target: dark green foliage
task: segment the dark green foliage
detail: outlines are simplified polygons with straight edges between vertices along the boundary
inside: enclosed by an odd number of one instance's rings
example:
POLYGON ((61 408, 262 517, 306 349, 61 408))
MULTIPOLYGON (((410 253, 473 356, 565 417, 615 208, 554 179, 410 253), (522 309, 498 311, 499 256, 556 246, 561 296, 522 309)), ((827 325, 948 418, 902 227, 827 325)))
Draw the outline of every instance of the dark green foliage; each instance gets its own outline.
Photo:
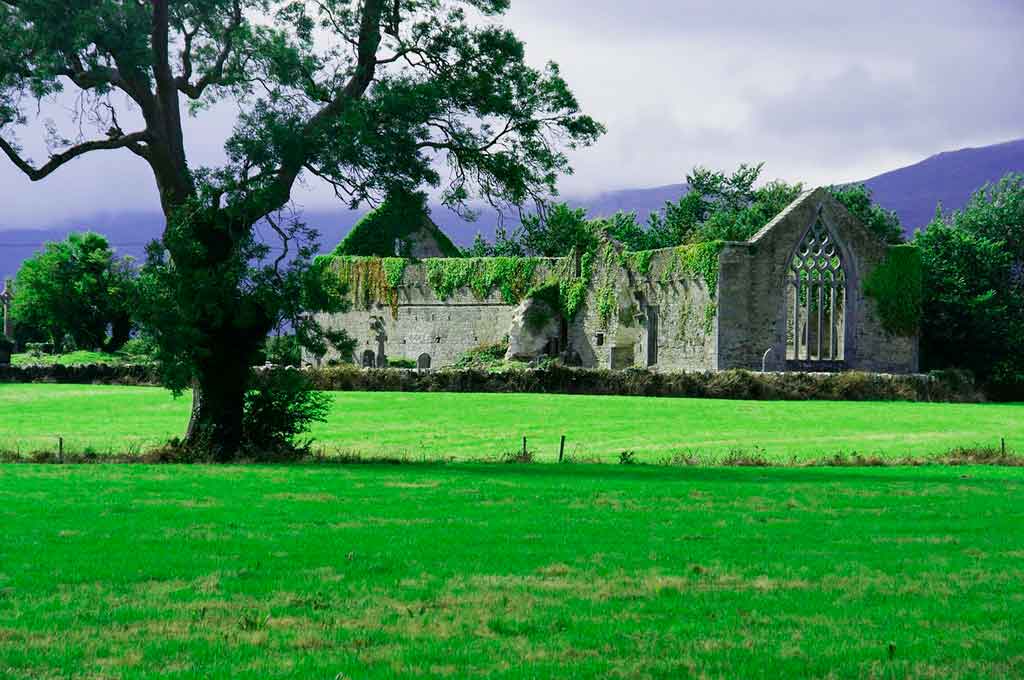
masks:
POLYGON ((917 334, 920 327, 922 312, 923 278, 921 255, 918 246, 910 244, 902 244, 890 247, 884 261, 867 276, 864 282, 864 294, 875 300, 882 324, 886 331, 895 335, 911 337, 917 334))
POLYGON ((886 210, 874 203, 870 189, 862 185, 833 186, 829 188, 830 193, 867 227, 882 240, 890 244, 898 244, 904 242, 903 228, 897 214, 893 211, 886 210))
POLYGON ((1003 398, 1024 397, 1024 239, 1020 235, 1024 230, 1024 179, 1019 175, 1010 175, 997 184, 986 186, 976 194, 964 209, 944 218, 940 216, 923 232, 917 234, 914 242, 920 249, 924 267, 924 295, 921 345, 923 366, 928 369, 957 367, 971 370, 1003 398))
POLYGON ((635 213, 620 211, 609 217, 594 220, 594 226, 622 245, 627 251, 643 251, 655 249, 663 246, 657 241, 657 235, 655 231, 646 228, 638 221, 635 213))
POLYGON ((410 237, 421 231, 434 238, 440 248, 444 257, 459 257, 461 252, 430 218, 426 194, 419 192, 410 193, 397 191, 390 195, 382 205, 364 216, 334 250, 332 254, 344 256, 410 257, 412 244, 410 237))
POLYGON ((388 357, 387 361, 389 368, 412 369, 417 368, 417 363, 415 359, 405 358, 394 358, 388 357))
POLYGON ((46 243, 42 251, 23 262, 14 285, 15 294, 11 308, 23 342, 28 339, 48 342, 55 346, 114 352, 126 342, 132 329, 131 313, 135 302, 136 274, 130 260, 116 258, 105 237, 91 232, 71 233, 64 241, 46 243))
POLYGON ((596 249, 599 239, 594 227, 587 219, 585 208, 573 209, 563 202, 553 206, 541 215, 529 215, 524 218, 519 233, 519 240, 526 252, 543 257, 564 257, 574 250, 578 252, 592 252, 596 249))
MULTIPOLYGON (((324 333, 327 345, 337 353, 339 358, 340 363, 355 363, 355 350, 359 342, 350 336, 345 330, 331 330, 324 333)), ((316 356, 322 357, 323 353, 316 356)))
MULTIPOLYGON (((588 220, 584 209, 573 209, 564 203, 553 206, 546 213, 524 217, 523 225, 510 237, 502 231, 502 248, 507 252, 523 251, 551 257, 567 256, 574 249, 578 252, 594 252, 603 233, 631 251, 644 251, 710 241, 745 241, 752 237, 798 197, 803 190, 802 184, 792 185, 776 180, 755 189, 763 167, 760 163, 755 166, 742 165, 731 175, 698 167, 687 177, 688 191, 679 201, 667 203, 661 213, 652 213, 646 227, 637 221, 635 213, 619 212, 612 216, 588 220)), ((490 246, 479 236, 471 251, 475 253, 490 254, 497 252, 500 241, 490 246)))
MULTIPOLYGON (((543 303, 551 310, 561 313, 563 307, 561 297, 561 287, 558 281, 548 281, 529 290, 526 297, 543 303)), ((539 308, 534 308, 531 315, 526 318, 527 325, 534 331, 541 330, 551 317, 541 313, 539 308)))
POLYGON ((309 442, 299 442, 299 437, 308 431, 314 422, 324 422, 329 411, 331 401, 330 396, 313 390, 311 381, 303 372, 292 369, 277 369, 256 373, 252 387, 246 394, 243 422, 243 440, 246 456, 258 460, 275 460, 299 458, 309 453, 309 442))
POLYGON ((510 235, 503 226, 496 229, 494 243, 488 243, 481 234, 477 233, 471 246, 463 251, 463 257, 526 257, 526 251, 515 234, 510 235))
POLYGON ((743 165, 731 175, 698 167, 686 178, 688 191, 678 202, 666 204, 663 214, 653 213, 650 219, 650 237, 655 247, 664 247, 709 241, 744 241, 749 239, 798 197, 803 189, 802 184, 790 185, 780 181, 773 181, 759 188, 754 188, 763 168, 763 163, 753 166, 743 165))
POLYGON ((267 363, 277 366, 300 367, 302 359, 302 348, 295 334, 282 334, 268 336, 265 347, 265 359, 267 363))

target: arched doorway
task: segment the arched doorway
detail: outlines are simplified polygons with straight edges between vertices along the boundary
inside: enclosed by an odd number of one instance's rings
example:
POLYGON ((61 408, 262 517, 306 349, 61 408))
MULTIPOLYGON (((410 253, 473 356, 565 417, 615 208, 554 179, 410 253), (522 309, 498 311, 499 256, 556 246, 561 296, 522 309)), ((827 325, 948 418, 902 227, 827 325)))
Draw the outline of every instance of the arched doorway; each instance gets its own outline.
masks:
POLYGON ((374 368, 376 365, 376 356, 373 351, 368 349, 363 352, 362 356, 362 360, 361 364, 363 368, 374 368))
POLYGON ((786 360, 810 364, 811 370, 833 368, 845 360, 846 350, 845 334, 848 311, 847 298, 847 266, 841 248, 834 235, 819 215, 803 237, 790 258, 785 287, 786 329, 786 360))
POLYGON ((429 370, 431 367, 431 358, 429 354, 424 353, 419 356, 417 360, 417 370, 429 370))

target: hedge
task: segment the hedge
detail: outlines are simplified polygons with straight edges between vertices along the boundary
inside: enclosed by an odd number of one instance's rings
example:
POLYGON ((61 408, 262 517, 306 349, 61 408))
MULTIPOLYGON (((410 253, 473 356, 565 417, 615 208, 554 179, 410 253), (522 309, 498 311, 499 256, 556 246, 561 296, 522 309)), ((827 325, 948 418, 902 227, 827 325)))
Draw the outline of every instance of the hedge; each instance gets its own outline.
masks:
MULTIPOLYGON (((944 371, 927 374, 897 375, 854 372, 830 373, 759 373, 742 370, 716 372, 656 373, 635 369, 621 371, 559 367, 499 372, 469 369, 425 371, 394 369, 361 369, 350 366, 303 369, 316 389, 333 391, 536 393, 707 398, 761 400, 916 401, 969 403, 986 401, 986 396, 969 374, 956 371, 944 371)), ((158 385, 156 372, 149 366, 115 366, 105 365, 0 367, 0 382, 29 382, 144 385, 158 385)))

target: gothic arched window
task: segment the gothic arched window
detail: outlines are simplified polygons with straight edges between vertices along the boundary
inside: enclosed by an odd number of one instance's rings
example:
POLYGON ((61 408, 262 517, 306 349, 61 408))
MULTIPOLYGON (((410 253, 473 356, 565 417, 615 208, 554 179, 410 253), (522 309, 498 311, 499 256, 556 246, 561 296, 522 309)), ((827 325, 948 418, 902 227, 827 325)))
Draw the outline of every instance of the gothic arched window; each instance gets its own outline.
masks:
POLYGON ((790 360, 813 361, 841 361, 845 359, 846 273, 841 250, 833 235, 819 216, 798 245, 790 260, 786 286, 787 332, 786 358, 790 360))

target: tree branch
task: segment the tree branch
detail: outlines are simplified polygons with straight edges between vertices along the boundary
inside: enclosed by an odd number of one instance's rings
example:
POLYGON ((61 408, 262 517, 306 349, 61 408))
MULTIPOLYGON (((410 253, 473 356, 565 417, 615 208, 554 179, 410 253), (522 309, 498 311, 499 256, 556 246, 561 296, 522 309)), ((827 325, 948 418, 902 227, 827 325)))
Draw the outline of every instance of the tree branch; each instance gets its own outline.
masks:
POLYGON ((86 68, 77 54, 71 53, 66 56, 69 67, 62 71, 62 75, 66 76, 78 87, 83 90, 90 90, 105 85, 109 85, 125 89, 125 84, 121 75, 117 69, 104 67, 86 68))
POLYGON ((225 29, 221 50, 218 55, 212 68, 206 73, 194 85, 190 81, 192 71, 191 54, 192 38, 194 34, 186 34, 186 43, 182 55, 184 73, 176 79, 178 89, 191 99, 199 99, 207 87, 220 81, 223 76, 226 63, 233 50, 234 44, 234 33, 242 24, 242 14, 240 2, 236 0, 233 3, 233 9, 231 21, 225 29))
POLYGON ((53 155, 46 164, 38 168, 33 167, 29 162, 22 158, 14 146, 0 136, 0 148, 14 164, 32 181, 40 181, 67 163, 76 158, 92 151, 128 148, 139 153, 136 149, 145 152, 139 145, 148 141, 148 133, 142 131, 104 140, 94 140, 77 145, 63 152, 53 155))
MULTIPOLYGON (((282 206, 288 199, 292 186, 315 151, 321 129, 344 112, 349 103, 362 97, 374 79, 377 62, 377 54, 381 41, 381 27, 385 0, 365 0, 360 23, 356 67, 350 79, 337 95, 314 114, 305 125, 303 138, 307 143, 297 150, 281 164, 274 182, 274 191, 265 200, 282 206)), ((271 205, 262 213, 269 212, 277 206, 271 205)))

